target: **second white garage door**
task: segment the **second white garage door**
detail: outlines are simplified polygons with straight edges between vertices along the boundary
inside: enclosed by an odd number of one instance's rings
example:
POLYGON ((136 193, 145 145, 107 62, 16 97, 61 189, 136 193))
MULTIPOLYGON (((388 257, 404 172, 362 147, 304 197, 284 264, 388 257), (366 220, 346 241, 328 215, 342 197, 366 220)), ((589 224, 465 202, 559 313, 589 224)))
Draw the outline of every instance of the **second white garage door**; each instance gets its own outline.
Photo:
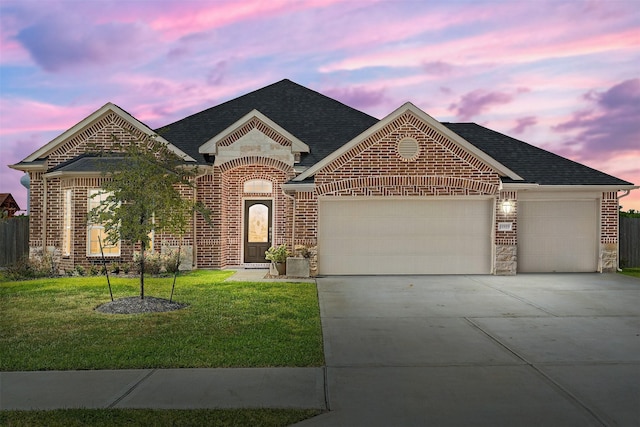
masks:
POLYGON ((491 232, 493 201, 486 199, 438 199, 434 200, 414 199, 335 199, 320 199, 318 237, 319 273, 325 275, 387 274, 487 274, 491 272, 491 232))
POLYGON ((518 272, 596 272, 598 265, 598 213, 596 200, 586 200, 564 201, 559 200, 545 201, 532 201, 518 201, 518 272))

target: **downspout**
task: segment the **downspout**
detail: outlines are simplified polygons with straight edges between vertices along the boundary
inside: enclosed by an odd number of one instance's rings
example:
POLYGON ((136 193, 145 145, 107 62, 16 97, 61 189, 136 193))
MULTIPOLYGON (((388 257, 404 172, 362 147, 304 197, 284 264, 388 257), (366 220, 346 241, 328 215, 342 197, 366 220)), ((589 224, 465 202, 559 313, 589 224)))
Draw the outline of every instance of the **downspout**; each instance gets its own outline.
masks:
POLYGON ((42 219, 41 217, 42 223, 42 243, 43 257, 46 253, 47 248, 46 243, 47 219, 47 178, 42 173, 43 185, 43 202, 42 219))
POLYGON ((296 215, 296 198, 287 194, 286 193, 284 189, 282 189, 282 194, 286 197, 290 198, 292 201, 292 233, 291 238, 292 246, 292 250, 295 256, 295 237, 296 215))
MULTIPOLYGON (((193 222, 192 231, 192 268, 198 268, 197 259, 197 211, 194 210, 192 218, 192 224, 193 222)), ((198 175, 198 174, 194 177, 193 198, 194 205, 198 202, 198 178, 205 176, 207 173, 206 171, 198 175)))
MULTIPOLYGON (((619 252, 620 248, 620 215, 618 211, 617 226, 618 230, 617 247, 617 268, 616 268, 618 272, 621 272, 622 270, 619 265, 620 261, 620 256, 619 252)), ((626 193, 622 195, 617 197, 618 199, 618 207, 620 199, 625 197, 629 195, 631 190, 622 190, 626 193)))

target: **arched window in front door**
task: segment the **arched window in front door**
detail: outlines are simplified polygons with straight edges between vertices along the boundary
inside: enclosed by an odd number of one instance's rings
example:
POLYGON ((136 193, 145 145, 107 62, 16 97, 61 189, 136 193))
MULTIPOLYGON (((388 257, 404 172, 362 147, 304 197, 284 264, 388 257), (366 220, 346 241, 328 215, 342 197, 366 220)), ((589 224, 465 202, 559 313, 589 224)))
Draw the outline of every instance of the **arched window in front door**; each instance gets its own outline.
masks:
POLYGON ((269 226, 269 210, 267 206, 263 204, 254 204, 248 208, 248 243, 257 243, 268 242, 269 226))

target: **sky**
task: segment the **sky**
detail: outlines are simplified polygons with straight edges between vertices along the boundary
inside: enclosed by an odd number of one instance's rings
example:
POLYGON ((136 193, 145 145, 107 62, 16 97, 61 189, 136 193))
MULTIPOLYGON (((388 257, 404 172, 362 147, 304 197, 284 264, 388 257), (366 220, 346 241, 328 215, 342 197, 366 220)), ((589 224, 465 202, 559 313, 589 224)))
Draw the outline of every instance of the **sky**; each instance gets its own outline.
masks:
MULTIPOLYGON (((5 166, 15 164, 105 104, 111 101, 154 129, 258 88, 287 78, 381 119, 408 100, 440 121, 475 122, 633 183, 640 186, 640 0, 504 0, 478 1, 273 0, 265 1, 215 0, 0 0, 0 192, 11 192, 21 208, 26 209, 26 190, 19 183, 22 173, 5 166)), ((640 188, 619 201, 625 210, 640 210, 640 188)))

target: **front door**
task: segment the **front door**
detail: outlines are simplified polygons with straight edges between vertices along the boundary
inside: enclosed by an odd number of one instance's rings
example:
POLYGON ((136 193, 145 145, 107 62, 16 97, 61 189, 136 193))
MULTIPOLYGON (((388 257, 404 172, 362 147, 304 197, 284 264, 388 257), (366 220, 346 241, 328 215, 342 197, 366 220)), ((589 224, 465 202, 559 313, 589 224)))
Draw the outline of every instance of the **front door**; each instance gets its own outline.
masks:
POLYGON ((265 252, 271 247, 272 211, 272 200, 245 200, 244 221, 244 263, 263 263, 268 262, 265 257, 265 252))

